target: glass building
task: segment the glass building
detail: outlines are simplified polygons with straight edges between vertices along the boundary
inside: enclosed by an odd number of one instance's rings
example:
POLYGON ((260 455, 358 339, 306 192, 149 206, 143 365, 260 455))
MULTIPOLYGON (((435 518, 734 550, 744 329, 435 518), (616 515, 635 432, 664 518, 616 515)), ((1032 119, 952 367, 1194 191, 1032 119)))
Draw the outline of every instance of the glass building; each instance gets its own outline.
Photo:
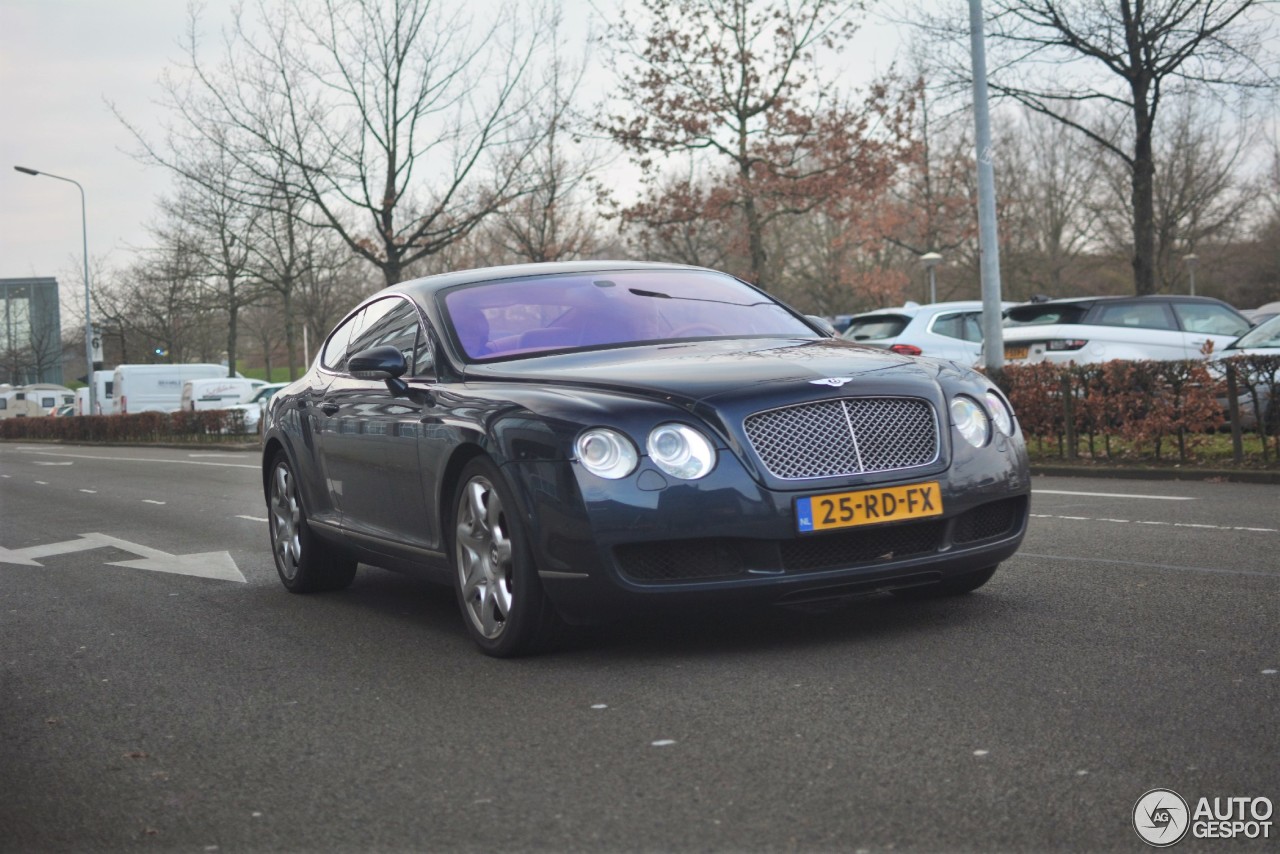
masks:
POLYGON ((0 279, 0 383, 19 385, 38 383, 63 384, 62 339, 58 286, 56 277, 0 279))

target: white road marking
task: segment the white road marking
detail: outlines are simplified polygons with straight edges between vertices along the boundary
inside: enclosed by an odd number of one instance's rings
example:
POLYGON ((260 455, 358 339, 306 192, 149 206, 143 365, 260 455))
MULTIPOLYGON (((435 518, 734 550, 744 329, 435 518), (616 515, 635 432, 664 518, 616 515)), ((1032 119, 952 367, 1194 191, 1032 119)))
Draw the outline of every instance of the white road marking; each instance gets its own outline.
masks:
POLYGON ((34 448, 27 449, 19 448, 19 450, 29 453, 81 459, 102 460, 114 462, 132 462, 177 464, 206 466, 247 468, 257 470, 261 466, 246 464, 208 462, 193 460, 154 458, 144 458, 109 456, 81 454, 48 451, 34 448))
POLYGON ((33 482, 39 485, 48 485, 48 482, 38 480, 33 482))
POLYGON ((113 547, 142 557, 136 560, 110 562, 105 565, 240 582, 246 581, 228 552, 213 552, 183 555, 175 555, 156 549, 99 533, 80 534, 78 539, 11 550, 0 547, 0 562, 35 567, 43 566, 36 559, 108 547, 113 547))
POLYGON ((81 493, 96 494, 98 490, 89 489, 85 489, 83 488, 78 491, 83 492, 81 493))
POLYGON ((1239 526, 1223 526, 1193 523, 1182 523, 1162 521, 1131 520, 1046 514, 1030 514, 1032 518, 1058 519, 1072 521, 1091 521, 1108 523, 1129 524, 1181 528, 1263 533, 1280 533, 1280 529, 1274 528, 1239 526))
POLYGON ((1186 566, 1110 559, 1033 553, 1020 551, 1017 556, 1080 563, 1093 563, 1177 571, 1224 575, 1234 575, 1280 579, 1280 573, 1259 571, 1186 566))
POLYGON ((1092 497, 1164 500, 1181 501, 1198 500, 1192 497, 1140 494, 1129 494, 1094 492, 1087 492, 1033 488, 1033 494, 1081 496, 1092 497))
POLYGON ((63 462, 41 461, 33 461, 35 465, 48 466, 70 466, 75 464, 72 462, 63 462))
POLYGON ((143 503, 147 503, 155 505, 165 505, 167 502, 157 500, 149 499, 142 499, 143 503))
POLYGON ((235 518, 245 519, 250 521, 264 523, 269 521, 269 519, 262 517, 258 517, 246 515, 237 515, 235 518))

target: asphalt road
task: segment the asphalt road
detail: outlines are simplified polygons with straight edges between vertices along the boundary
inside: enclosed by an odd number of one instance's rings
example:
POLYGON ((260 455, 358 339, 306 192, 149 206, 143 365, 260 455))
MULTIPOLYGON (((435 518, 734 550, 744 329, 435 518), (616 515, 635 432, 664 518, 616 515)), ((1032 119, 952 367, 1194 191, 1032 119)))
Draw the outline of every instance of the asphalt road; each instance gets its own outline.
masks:
MULTIPOLYGON (((1236 484, 1036 478, 1032 528, 1022 550, 982 591, 958 599, 920 603, 879 596, 826 615, 767 610, 686 614, 581 632, 560 653, 516 661, 488 660, 468 640, 449 590, 365 567, 348 592, 304 597, 285 593, 272 567, 255 453, 0 444, 0 851, 333 851, 553 850, 558 851, 1146 851, 1131 824, 1135 801, 1148 790, 1166 786, 1188 799, 1280 795, 1280 487, 1236 484)), ((1185 838, 1175 850, 1275 850, 1279 814, 1266 841, 1185 838)))

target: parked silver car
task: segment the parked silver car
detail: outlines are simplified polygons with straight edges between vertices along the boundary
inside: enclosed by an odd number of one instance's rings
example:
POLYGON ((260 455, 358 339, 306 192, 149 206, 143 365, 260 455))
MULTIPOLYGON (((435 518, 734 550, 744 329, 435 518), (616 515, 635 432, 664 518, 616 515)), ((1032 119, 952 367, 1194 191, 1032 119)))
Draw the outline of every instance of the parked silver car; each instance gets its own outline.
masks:
POLYGON ((1005 360, 1010 364, 1028 364, 1040 362, 1090 364, 1117 360, 1176 360, 1198 358, 1225 348, 1250 329, 1250 321, 1231 306, 1219 300, 1204 297, 1153 295, 1130 297, 1097 297, 1040 301, 1019 305, 1007 310, 1003 335, 1005 360))
MULTIPOLYGON (((897 308, 886 308, 854 315, 842 335, 846 340, 887 349, 903 355, 945 358, 970 367, 980 360, 982 335, 981 318, 983 305, 981 301, 954 301, 920 305, 911 301, 897 308)), ((1008 309, 1014 303, 1003 303, 1001 308, 1008 309)))

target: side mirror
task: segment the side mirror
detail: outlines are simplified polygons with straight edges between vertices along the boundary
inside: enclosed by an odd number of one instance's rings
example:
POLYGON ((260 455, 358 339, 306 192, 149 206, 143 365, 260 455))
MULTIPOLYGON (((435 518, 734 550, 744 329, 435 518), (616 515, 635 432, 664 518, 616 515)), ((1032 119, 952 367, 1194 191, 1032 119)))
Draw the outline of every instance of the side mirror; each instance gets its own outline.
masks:
POLYGON ((409 387, 399 378, 408 371, 408 365, 402 352, 392 345, 382 345, 358 352, 347 359, 347 371, 354 377, 360 379, 385 381, 390 391, 396 395, 404 394, 409 387))

